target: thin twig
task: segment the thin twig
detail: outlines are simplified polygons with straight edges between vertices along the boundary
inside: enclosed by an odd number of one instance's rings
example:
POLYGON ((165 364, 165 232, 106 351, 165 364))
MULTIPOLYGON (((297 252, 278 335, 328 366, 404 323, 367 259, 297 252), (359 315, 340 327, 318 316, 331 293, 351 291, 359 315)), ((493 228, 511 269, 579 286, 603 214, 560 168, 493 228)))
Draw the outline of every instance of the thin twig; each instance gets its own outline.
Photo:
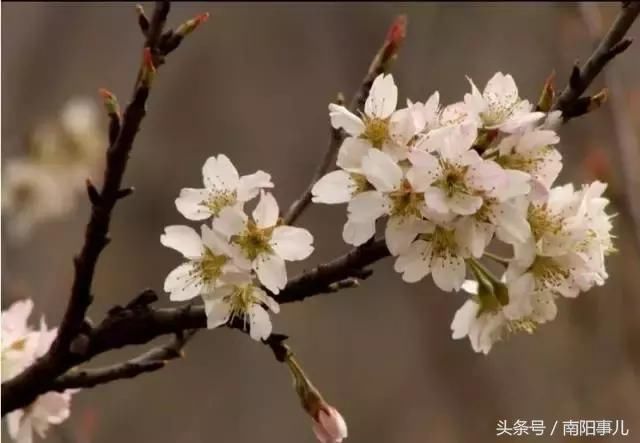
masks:
POLYGON ((569 83, 562 92, 551 110, 561 110, 565 121, 578 115, 578 111, 574 109, 585 91, 594 79, 611 60, 628 48, 631 43, 630 39, 623 39, 629 29, 640 13, 640 1, 624 3, 618 16, 603 39, 584 65, 580 68, 576 65, 573 69, 569 83))
MULTIPOLYGON (((635 245, 640 253, 640 199, 637 195, 640 185, 640 145, 629 117, 629 113, 624 100, 625 94, 618 76, 615 71, 609 70, 604 75, 605 83, 609 91, 609 103, 616 135, 617 142, 613 144, 618 148, 622 170, 622 177, 624 181, 624 195, 628 212, 633 226, 635 245)), ((596 39, 600 34, 602 26, 601 15, 596 3, 582 2, 580 6, 580 13, 592 38, 596 39)))
POLYGON ((165 345, 154 348, 130 360, 109 366, 91 369, 73 369, 58 378, 51 384, 50 389, 61 392, 67 389, 78 388, 90 388, 117 380, 133 378, 144 373, 151 372, 163 368, 169 361, 183 356, 182 350, 187 343, 195 334, 197 330, 189 330, 182 333, 178 333, 175 338, 165 345))
MULTIPOLYGON (((406 16, 399 16, 394 21, 381 47, 376 54, 365 76, 350 102, 348 109, 352 112, 362 111, 371 86, 377 76, 389 70, 391 63, 395 58, 399 48, 406 35, 406 16)), ((312 189, 316 182, 331 169, 334 159, 345 137, 344 131, 331 128, 330 140, 325 155, 315 171, 309 184, 299 198, 291 205, 283 218, 284 224, 293 224, 304 211, 311 201, 312 197, 312 189)))

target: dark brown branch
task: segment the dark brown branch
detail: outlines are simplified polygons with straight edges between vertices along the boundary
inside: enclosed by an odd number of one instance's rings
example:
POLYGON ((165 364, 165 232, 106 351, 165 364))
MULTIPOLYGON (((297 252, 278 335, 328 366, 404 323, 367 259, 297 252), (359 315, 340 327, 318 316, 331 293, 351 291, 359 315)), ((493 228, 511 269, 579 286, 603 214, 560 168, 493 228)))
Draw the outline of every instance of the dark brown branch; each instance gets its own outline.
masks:
MULTIPOLYGON (((91 215, 85 231, 85 241, 80 253, 74 258, 75 272, 69 301, 56 339, 47 353, 30 367, 14 378, 2 384, 2 414, 29 404, 42 392, 42 388, 76 364, 82 361, 91 346, 91 332, 85 319, 86 312, 92 301, 91 288, 95 269, 100 253, 110 241, 108 234, 112 211, 117 201, 127 195, 129 191, 123 191, 121 184, 134 140, 146 113, 146 104, 149 93, 150 77, 143 78, 142 74, 147 67, 139 71, 136 81, 133 96, 122 117, 117 137, 111 134, 113 140, 106 152, 106 163, 102 187, 98 194, 94 185, 88 184, 88 191, 91 202, 91 215)), ((147 33, 146 47, 159 61, 169 53, 157 48, 169 10, 169 1, 157 2, 147 33)))
MULTIPOLYGON (((15 378, 2 384, 2 414, 30 403, 32 399, 26 396, 25 392, 35 397, 52 389, 56 382, 51 382, 68 370, 100 354, 127 346, 144 344, 162 335, 177 334, 185 330, 206 328, 206 316, 202 306, 185 305, 184 307, 157 309, 149 305, 158 299, 153 291, 145 290, 125 307, 117 307, 111 310, 106 318, 97 326, 77 336, 83 340, 82 353, 68 354, 56 368, 60 372, 52 376, 47 371, 50 361, 35 365, 15 378), (30 388, 25 390, 24 385, 30 388)), ((337 285, 352 286, 353 278, 367 278, 371 273, 366 267, 389 255, 383 240, 368 243, 328 263, 317 267, 291 280, 285 289, 275 296, 279 303, 288 303, 302 300, 315 295, 335 292, 337 285)), ((227 326, 244 331, 244 323, 239 318, 227 326)))
POLYGON ((616 19, 603 39, 584 65, 580 68, 576 65, 572 71, 569 83, 559 96, 552 109, 562 111, 564 122, 585 112, 585 100, 589 98, 581 96, 586 90, 595 78, 610 61, 629 47, 631 40, 623 38, 640 13, 640 2, 635 1, 625 3, 616 19))
MULTIPOLYGON (((399 16, 392 25, 383 44, 376 54, 365 76, 347 108, 352 112, 362 111, 371 86, 377 76, 389 70, 391 63, 395 58, 399 48, 406 35, 406 16, 399 16)), ((328 147, 324 156, 313 175, 311 181, 301 195, 289 208, 283 218, 284 224, 293 224, 304 211, 311 201, 312 197, 312 189, 316 182, 331 169, 335 157, 345 136, 343 131, 332 128, 328 147)))
POLYGON ((183 333, 178 333, 175 338, 165 345, 154 348, 134 358, 124 362, 105 367, 90 369, 73 369, 58 378, 51 384, 50 389, 61 392, 67 389, 78 388, 90 388, 117 380, 133 378, 144 373, 151 372, 163 368, 169 360, 179 358, 183 356, 182 350, 186 344, 195 334, 196 330, 190 330, 183 333))

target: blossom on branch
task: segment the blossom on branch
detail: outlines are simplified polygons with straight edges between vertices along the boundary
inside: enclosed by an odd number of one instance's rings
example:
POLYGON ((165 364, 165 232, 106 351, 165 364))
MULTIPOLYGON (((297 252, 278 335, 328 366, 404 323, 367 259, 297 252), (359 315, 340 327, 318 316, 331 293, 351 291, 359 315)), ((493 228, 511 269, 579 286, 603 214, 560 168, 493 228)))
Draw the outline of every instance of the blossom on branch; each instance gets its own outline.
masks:
MULTIPOLYGON (((2 382, 9 380, 18 375, 38 358, 43 356, 49 349, 57 334, 57 328, 48 329, 44 320, 41 320, 39 330, 32 329, 27 323, 33 307, 33 302, 28 299, 13 303, 7 310, 2 312, 2 382)), ((24 408, 11 411, 6 417, 9 434, 17 443, 31 443, 33 439, 33 432, 37 433, 41 438, 45 437, 50 425, 60 424, 69 417, 71 396, 76 390, 67 390, 63 392, 48 392, 38 396, 33 403, 24 408)))

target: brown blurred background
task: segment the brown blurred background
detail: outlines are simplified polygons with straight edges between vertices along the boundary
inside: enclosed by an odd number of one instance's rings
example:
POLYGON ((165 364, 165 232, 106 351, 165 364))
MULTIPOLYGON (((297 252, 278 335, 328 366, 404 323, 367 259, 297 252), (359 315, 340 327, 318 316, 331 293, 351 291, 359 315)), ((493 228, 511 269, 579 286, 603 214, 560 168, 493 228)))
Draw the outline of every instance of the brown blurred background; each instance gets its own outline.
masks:
MULTIPOLYGON (((89 314, 97 321, 111 305, 125 303, 145 286, 161 290, 166 273, 180 262, 179 255, 158 243, 164 225, 184 223, 173 202, 181 187, 201 186, 200 166, 208 156, 225 152, 244 174, 260 168, 272 173, 280 206, 285 208, 307 183, 328 142, 327 105, 340 90, 349 97, 361 79, 395 14, 406 13, 409 19, 408 37, 393 71, 402 99, 424 100, 437 88, 444 103, 458 101, 468 89, 465 74, 471 76, 481 88, 496 70, 513 74, 523 96, 535 101, 545 78, 554 68, 563 87, 574 59, 585 60, 594 46, 575 3, 480 4, 358 3, 259 4, 174 3, 169 23, 175 25, 201 11, 211 11, 212 19, 172 54, 158 77, 125 179, 137 192, 117 206, 111 231, 114 240, 101 257, 94 286, 96 301, 89 314)), ((414 285, 404 284, 389 260, 375 265, 376 274, 359 288, 286 306, 274 320, 275 330, 292 336, 290 343, 313 381, 348 420, 350 443, 494 442, 497 419, 544 419, 549 427, 557 419, 623 419, 632 432, 625 441, 640 441, 640 261, 626 209, 616 132, 609 103, 603 108, 562 128, 565 168, 559 182, 593 180, 584 158, 600 153, 611 162, 610 178, 614 192, 618 254, 608 259, 609 283, 574 300, 561 300, 558 319, 531 336, 518 336, 496 346, 489 356, 475 354, 467 341, 451 341, 449 327, 454 311, 464 302, 463 294, 439 292, 429 279, 414 285)), ((300 408, 285 367, 277 364, 267 349, 234 330, 202 331, 187 348, 187 357, 156 373, 88 390, 73 397, 72 419, 51 431, 47 441, 87 443, 128 442, 314 442, 309 419, 300 408)), ((57 112, 70 96, 95 94, 98 87, 108 87, 125 101, 132 89, 142 45, 133 3, 2 3, 2 161, 21 154, 21 137, 37 122, 57 112)), ((80 248, 89 205, 83 199, 70 217, 37 227, 26 243, 2 242, 2 308, 18 297, 31 296, 52 325, 60 321, 72 276, 71 255, 80 248)), ((316 237, 316 252, 306 263, 288 267, 291 275, 348 250, 340 236, 345 207, 312 206, 299 221, 316 237)), ((640 135, 640 46, 634 45, 611 65, 624 88, 621 105, 640 135)), ((557 436, 512 438, 512 442, 569 441, 557 436)), ((618 3, 600 8, 607 26, 615 15, 618 3)), ((134 349, 100 359, 97 364, 132 354, 134 349)), ((592 438, 588 441, 618 441, 621 437, 592 438)), ((630 34, 640 38, 640 23, 630 34)), ((601 77, 591 91, 604 85, 601 77)))

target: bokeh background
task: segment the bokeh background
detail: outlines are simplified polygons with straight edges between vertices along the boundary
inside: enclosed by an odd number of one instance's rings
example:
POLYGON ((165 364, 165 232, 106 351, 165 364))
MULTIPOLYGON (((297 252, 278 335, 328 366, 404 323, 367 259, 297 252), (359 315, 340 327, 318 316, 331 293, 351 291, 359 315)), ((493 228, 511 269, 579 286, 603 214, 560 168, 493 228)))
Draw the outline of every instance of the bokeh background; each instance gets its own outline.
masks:
MULTIPOLYGON (((594 45, 577 4, 567 3, 392 3, 201 3, 174 3, 169 23, 175 25, 201 11, 211 11, 212 20, 187 39, 160 71, 124 182, 136 186, 136 194, 117 206, 111 230, 114 240, 101 257, 94 285, 96 300, 89 314, 96 322, 113 304, 124 304, 145 286, 161 290, 165 275, 180 262, 179 254, 161 246, 158 239, 165 226, 184 222, 172 203, 182 187, 199 187, 201 163, 210 155, 226 153, 244 174, 261 168, 272 173, 280 206, 286 207, 306 185, 324 151, 328 137, 327 105, 341 90, 348 98, 358 85, 395 14, 408 14, 408 36, 393 71, 403 99, 425 100, 436 88, 446 104, 460 99, 468 89, 465 74, 482 86, 497 71, 513 74, 523 96, 535 102, 546 76, 555 69, 559 86, 564 86, 574 59, 586 60, 594 45)), ((438 291, 429 279, 414 285, 404 284, 387 260, 376 265, 374 276, 356 289, 286 306, 274 320, 276 331, 291 335, 290 343, 312 380, 349 421, 349 442, 495 442, 497 420, 544 419, 550 427, 556 419, 623 419, 631 432, 626 441, 638 441, 640 430, 640 261, 626 202, 627 193, 640 190, 625 188, 619 146, 621 136, 613 105, 626 119, 636 139, 640 134, 640 46, 634 45, 610 66, 623 90, 618 100, 562 128, 562 150, 566 165, 559 182, 592 180, 596 176, 610 180, 619 253, 609 258, 610 281, 575 300, 561 300, 559 317, 532 336, 520 335, 496 346, 488 356, 473 353, 467 341, 451 341, 449 323, 465 295, 438 291)), ((221 329, 200 332, 186 350, 187 357, 158 372, 86 391, 74 396, 71 420, 50 431, 48 442, 314 442, 309 419, 300 408, 285 367, 277 363, 267 349, 235 331, 221 329)), ((23 153, 22 139, 36 123, 56 114, 70 96, 96 96, 97 87, 108 87, 124 100, 130 95, 142 47, 133 3, 11 3, 2 3, 2 164, 23 153)), ((18 243, 5 235, 2 244, 2 307, 23 296, 36 300, 36 315, 45 314, 50 324, 58 323, 65 307, 72 275, 71 257, 81 245, 89 204, 82 198, 69 216, 37 227, 26 241, 18 243)), ((349 250, 340 237, 345 207, 312 206, 298 222, 316 237, 316 252, 307 262, 288 267, 291 275, 349 250)), ((607 26, 618 11, 618 3, 597 6, 607 26)), ((97 364, 134 354, 135 348, 101 358, 97 364)), ((528 437, 512 441, 570 441, 559 437, 528 437)), ((602 77, 591 87, 594 93, 605 84, 602 77)), ((617 441, 621 437, 592 438, 588 441, 617 441)), ((640 38, 640 24, 630 34, 640 38)))

